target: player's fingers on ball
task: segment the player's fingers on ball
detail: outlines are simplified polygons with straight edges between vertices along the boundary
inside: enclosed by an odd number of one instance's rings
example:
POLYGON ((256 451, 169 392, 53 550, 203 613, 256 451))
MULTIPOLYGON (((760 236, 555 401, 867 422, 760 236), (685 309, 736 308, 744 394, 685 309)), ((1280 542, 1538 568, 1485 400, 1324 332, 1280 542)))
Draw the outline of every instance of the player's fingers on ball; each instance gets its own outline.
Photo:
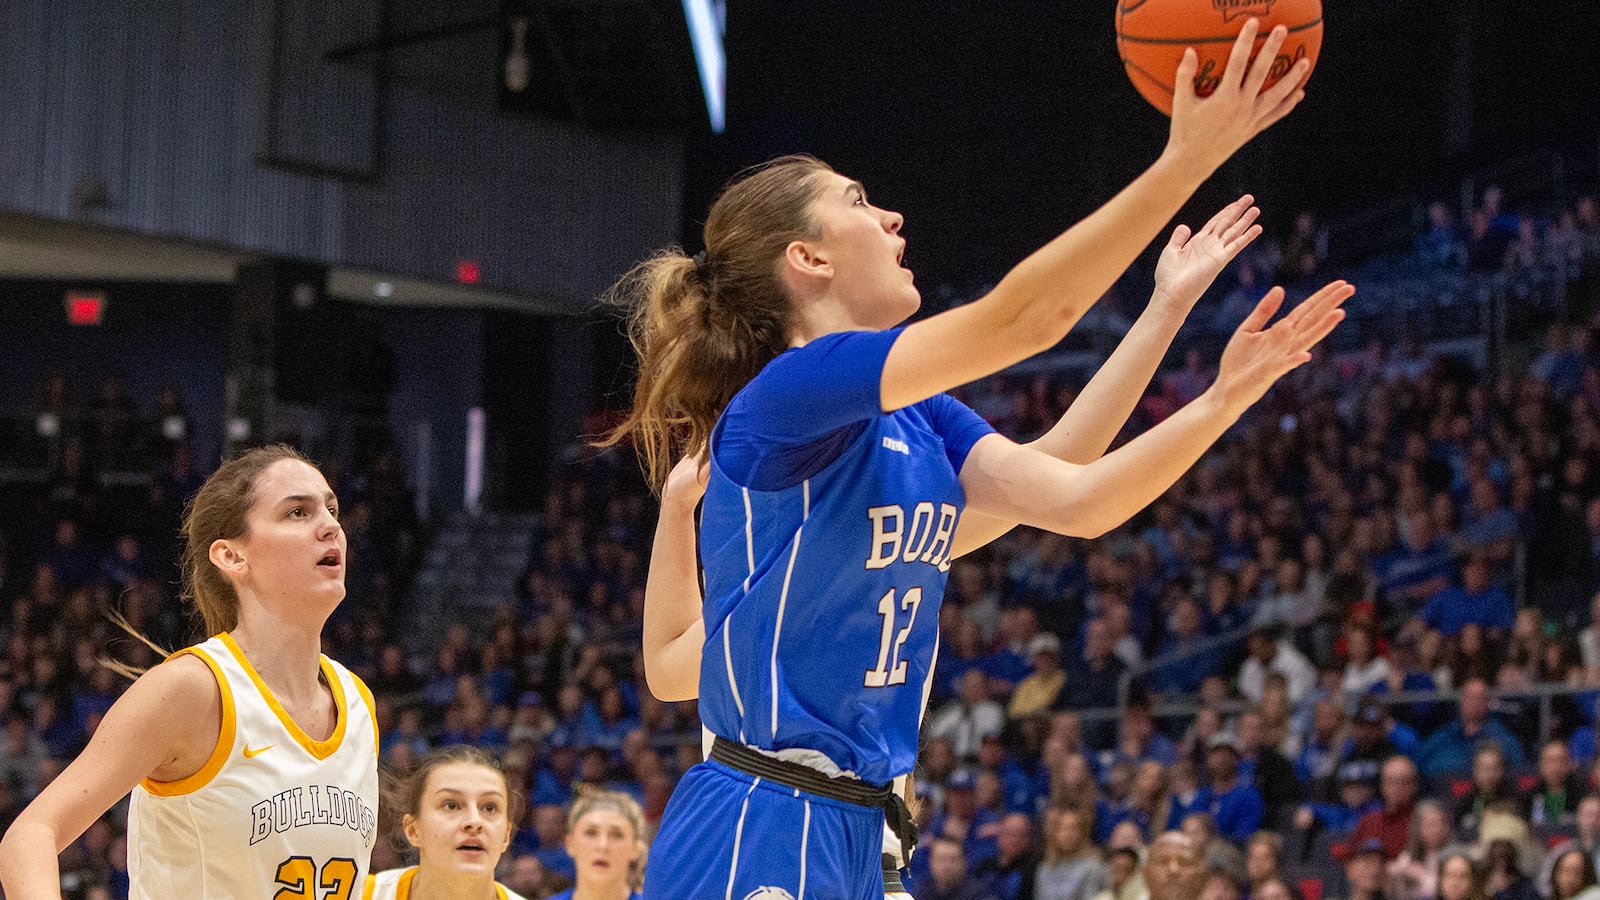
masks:
POLYGON ((1260 107, 1267 109, 1274 109, 1294 95, 1297 91, 1302 89, 1309 76, 1311 67, 1308 60, 1300 60, 1276 83, 1262 91, 1260 98, 1260 107))
POLYGON ((1259 20, 1251 16, 1245 22, 1230 53, 1221 86, 1231 87, 1240 84, 1245 74, 1252 47, 1259 30, 1259 20))
POLYGON ((1186 102, 1194 98, 1194 79, 1198 69, 1198 54, 1194 47, 1187 47, 1181 57, 1174 85, 1174 103, 1175 107, 1181 102, 1186 102))
POLYGON ((1284 25, 1278 25, 1269 34, 1260 50, 1257 54, 1246 78, 1244 88, 1246 96, 1254 97, 1260 94, 1280 50, 1289 33, 1284 25))

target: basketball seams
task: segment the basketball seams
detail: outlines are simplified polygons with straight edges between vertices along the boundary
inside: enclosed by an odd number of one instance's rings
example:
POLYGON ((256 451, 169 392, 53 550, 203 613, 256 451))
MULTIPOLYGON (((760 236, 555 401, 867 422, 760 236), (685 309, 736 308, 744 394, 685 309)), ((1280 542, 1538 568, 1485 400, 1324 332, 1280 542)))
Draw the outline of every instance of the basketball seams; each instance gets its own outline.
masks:
MULTIPOLYGON (((1223 43, 1232 45, 1238 38, 1237 33, 1229 36, 1168 38, 1160 37, 1142 37, 1120 33, 1117 40, 1143 44, 1174 45, 1196 45, 1223 43)), ((1289 27, 1288 31, 1291 36, 1297 33, 1323 26, 1323 18, 1319 18, 1296 26, 1289 27)), ((1256 39, 1256 50, 1265 41, 1264 36, 1256 39)))

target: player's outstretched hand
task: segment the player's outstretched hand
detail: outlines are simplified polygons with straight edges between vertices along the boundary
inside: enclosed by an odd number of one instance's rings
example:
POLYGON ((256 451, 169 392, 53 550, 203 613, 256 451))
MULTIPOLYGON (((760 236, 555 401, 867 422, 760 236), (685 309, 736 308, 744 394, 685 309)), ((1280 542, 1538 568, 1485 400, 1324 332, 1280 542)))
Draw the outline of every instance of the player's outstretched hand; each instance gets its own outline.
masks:
POLYGON ((1310 348, 1329 334, 1346 315, 1341 305, 1356 292, 1352 285, 1341 280, 1326 285, 1277 322, 1267 327, 1268 323, 1281 307, 1285 296, 1282 287, 1273 287, 1236 331, 1224 350, 1215 389, 1226 408, 1238 414, 1261 398, 1281 376, 1311 359, 1310 348))
POLYGON ((1295 63, 1273 87, 1263 88, 1289 31, 1278 25, 1268 36, 1252 64, 1249 56, 1260 27, 1255 17, 1245 22, 1212 94, 1204 98, 1197 96, 1195 84, 1199 64, 1197 51, 1187 48, 1176 74, 1168 151, 1186 164, 1202 167, 1208 173, 1216 168, 1253 137, 1285 116, 1304 98, 1303 86, 1312 66, 1306 59, 1295 63))
POLYGON ((1196 233, 1184 225, 1178 225, 1156 265, 1154 302, 1170 303, 1181 315, 1186 315, 1228 263, 1263 232, 1256 221, 1261 211, 1253 205, 1253 197, 1247 194, 1221 210, 1196 233))
POLYGON ((698 504, 708 485, 709 468, 704 458, 700 455, 687 455, 679 461, 669 473, 662 492, 662 506, 670 503, 685 506, 692 510, 698 504))

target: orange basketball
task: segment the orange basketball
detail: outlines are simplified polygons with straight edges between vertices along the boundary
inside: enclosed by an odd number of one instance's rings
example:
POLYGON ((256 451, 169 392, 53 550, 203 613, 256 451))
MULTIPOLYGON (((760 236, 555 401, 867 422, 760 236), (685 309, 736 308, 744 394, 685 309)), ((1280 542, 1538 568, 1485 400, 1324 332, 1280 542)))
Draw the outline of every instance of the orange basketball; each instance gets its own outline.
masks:
POLYGON ((1290 31, 1273 65, 1267 85, 1277 82, 1298 59, 1307 58, 1314 67, 1323 38, 1322 0, 1118 0, 1115 23, 1119 53, 1126 71, 1139 93, 1165 114, 1171 115, 1174 79, 1185 48, 1193 46, 1200 57, 1195 83, 1197 95, 1210 95, 1224 71, 1231 48, 1247 18, 1259 18, 1260 30, 1254 46, 1258 51, 1273 27, 1282 24, 1290 31))

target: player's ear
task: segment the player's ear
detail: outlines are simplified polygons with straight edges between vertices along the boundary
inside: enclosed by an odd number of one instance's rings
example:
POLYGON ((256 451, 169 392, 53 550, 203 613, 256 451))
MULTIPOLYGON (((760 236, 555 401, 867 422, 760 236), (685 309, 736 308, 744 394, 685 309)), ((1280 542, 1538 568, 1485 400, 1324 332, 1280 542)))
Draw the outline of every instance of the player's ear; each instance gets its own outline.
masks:
MULTIPOLYGON (((420 836, 420 830, 417 819, 409 813, 403 814, 402 823, 403 831, 408 842, 414 847, 420 848, 421 843, 420 836)), ((509 831, 508 833, 508 844, 509 842, 509 831)))

